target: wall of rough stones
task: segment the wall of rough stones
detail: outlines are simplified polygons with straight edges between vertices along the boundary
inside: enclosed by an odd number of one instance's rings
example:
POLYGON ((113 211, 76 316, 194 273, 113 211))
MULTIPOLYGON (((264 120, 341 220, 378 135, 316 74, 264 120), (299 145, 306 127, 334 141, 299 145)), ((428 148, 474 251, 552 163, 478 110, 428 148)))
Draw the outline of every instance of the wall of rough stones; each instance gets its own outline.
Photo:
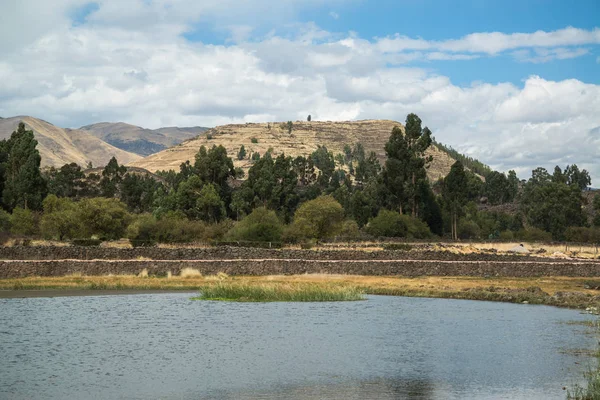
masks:
POLYGON ((526 256, 502 256, 494 254, 481 254, 461 255, 445 252, 417 252, 383 251, 376 252, 350 251, 276 250, 226 247, 199 249, 164 249, 160 248, 124 249, 68 247, 44 248, 40 247, 0 248, 0 278, 14 278, 32 276, 62 276, 70 274, 95 275, 120 274, 137 274, 146 268, 150 275, 166 275, 168 271, 176 275, 184 268, 195 268, 205 275, 211 275, 223 272, 232 275, 264 275, 318 273, 372 275, 429 276, 465 276, 520 277, 556 276, 587 277, 600 276, 600 263, 593 261, 544 259, 526 256))
POLYGON ((15 246, 11 247, 0 247, 0 260, 130 260, 148 259, 157 260, 209 260, 252 259, 291 259, 314 260, 402 260, 409 259, 424 260, 471 261, 521 261, 526 259, 543 260, 556 260, 520 255, 501 255, 493 253, 471 254, 456 254, 451 252, 439 251, 415 250, 411 251, 391 250, 368 251, 360 250, 311 250, 289 249, 270 249, 224 246, 218 247, 194 248, 162 248, 158 247, 114 248, 71 246, 58 247, 42 246, 15 246))

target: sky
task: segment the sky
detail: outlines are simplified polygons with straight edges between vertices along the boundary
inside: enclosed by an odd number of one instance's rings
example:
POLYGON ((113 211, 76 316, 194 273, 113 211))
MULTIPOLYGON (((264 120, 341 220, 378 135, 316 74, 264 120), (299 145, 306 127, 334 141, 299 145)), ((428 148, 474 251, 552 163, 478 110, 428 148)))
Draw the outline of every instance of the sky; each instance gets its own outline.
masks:
POLYGON ((215 126, 229 123, 304 120, 311 113, 313 120, 392 119, 403 123, 408 113, 415 112, 432 131, 436 139, 501 171, 515 170, 525 180, 538 165, 550 169, 575 163, 591 172, 593 183, 600 184, 600 163, 595 162, 600 145, 600 1, 508 0, 277 0, 57 0, 0 0, 0 116, 32 115, 62 127, 75 128, 100 121, 125 122, 149 128, 168 126, 215 126))

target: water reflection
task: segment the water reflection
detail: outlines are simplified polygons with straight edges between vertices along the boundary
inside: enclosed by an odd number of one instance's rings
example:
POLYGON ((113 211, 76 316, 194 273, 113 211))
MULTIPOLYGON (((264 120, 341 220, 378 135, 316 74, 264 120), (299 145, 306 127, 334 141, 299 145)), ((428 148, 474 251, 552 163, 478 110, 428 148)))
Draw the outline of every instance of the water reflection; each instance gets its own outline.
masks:
POLYGON ((594 337, 573 333, 581 328, 563 322, 589 318, 574 311, 545 307, 435 299, 416 299, 392 297, 371 297, 369 301, 344 303, 231 303, 190 301, 188 293, 154 295, 13 299, 0 299, 0 398, 20 399, 109 398, 140 399, 387 399, 496 399, 501 398, 564 399, 563 387, 580 379, 587 362, 564 349, 594 349, 594 337))

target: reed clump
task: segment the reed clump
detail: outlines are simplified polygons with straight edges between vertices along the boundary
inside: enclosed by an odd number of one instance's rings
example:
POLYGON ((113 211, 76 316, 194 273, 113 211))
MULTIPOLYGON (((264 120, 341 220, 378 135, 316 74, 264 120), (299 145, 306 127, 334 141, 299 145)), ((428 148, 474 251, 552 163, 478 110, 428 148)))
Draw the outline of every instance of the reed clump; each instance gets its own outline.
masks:
POLYGON ((357 287, 344 285, 330 285, 303 283, 282 283, 274 282, 252 283, 221 282, 203 286, 200 289, 200 296, 195 299, 200 300, 213 300, 247 302, 319 302, 342 301, 356 301, 365 299, 365 292, 357 287))
MULTIPOLYGON (((585 387, 578 385, 571 391, 570 389, 567 393, 567 398, 570 400, 600 400, 600 350, 599 348, 595 355, 597 360, 597 364, 595 368, 591 368, 585 373, 586 383, 585 387)), ((595 322, 596 334, 600 336, 600 320, 595 322)))

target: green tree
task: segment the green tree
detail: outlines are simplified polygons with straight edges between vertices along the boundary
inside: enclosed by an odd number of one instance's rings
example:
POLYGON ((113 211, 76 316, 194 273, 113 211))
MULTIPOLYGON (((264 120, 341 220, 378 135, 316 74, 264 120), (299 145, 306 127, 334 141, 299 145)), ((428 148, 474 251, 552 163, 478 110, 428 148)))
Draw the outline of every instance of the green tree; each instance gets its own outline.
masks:
POLYGON ((275 212, 264 207, 258 207, 247 216, 239 222, 227 233, 228 240, 275 242, 281 241, 281 237, 283 230, 283 225, 277 216, 275 212))
POLYGON ((599 196, 598 194, 594 196, 593 201, 593 208, 594 212, 593 225, 596 227, 600 227, 600 194, 599 196))
POLYGON ((47 190, 46 182, 43 178, 40 169, 41 157, 36 147, 38 142, 34 138, 33 131, 25 129, 24 123, 20 122, 17 130, 13 132, 6 144, 7 154, 8 156, 5 165, 5 180, 2 194, 4 203, 10 211, 16 207, 21 207, 27 209, 40 210, 42 206, 42 201, 46 194, 47 190))
POLYGON ((529 225, 551 233, 554 239, 563 240, 567 228, 571 226, 582 226, 586 221, 582 209, 583 199, 580 186, 574 183, 570 184, 553 181, 543 168, 538 168, 532 172, 532 177, 524 187, 521 199, 520 207, 529 225))
POLYGON ((53 194, 59 197, 77 198, 83 195, 89 191, 88 185, 84 174, 79 165, 75 163, 64 164, 60 169, 56 170, 55 168, 51 167, 47 174, 48 190, 49 194, 53 194))
POLYGON ((503 204, 510 201, 510 191, 511 189, 507 177, 502 173, 495 171, 493 171, 487 175, 483 190, 488 199, 489 203, 494 205, 503 204))
POLYGON ((246 150, 244 146, 245 145, 241 145, 240 149, 237 155, 238 160, 243 160, 246 156, 246 150))
POLYGON ((408 165, 409 179, 407 187, 407 191, 408 195, 411 200, 412 217, 418 217, 419 190, 418 189, 419 185, 427 180, 426 171, 426 167, 432 160, 432 156, 425 156, 425 153, 432 143, 432 134, 428 127, 421 128, 421 119, 415 114, 412 113, 407 116, 405 124, 405 134, 410 156, 408 165))
POLYGON ((442 197, 446 206, 449 211, 450 215, 451 234, 453 239, 458 239, 458 220, 467 201, 468 180, 461 162, 457 160, 452 166, 450 172, 443 181, 442 192, 442 197))
POLYGON ((309 114, 307 118, 307 121, 310 122, 311 122, 312 118, 310 114, 309 114))
POLYGON ((519 180, 514 170, 510 170, 508 173, 508 201, 513 201, 517 196, 519 188, 519 180))
POLYGON ((41 233, 45 238, 61 240, 68 238, 72 239, 81 237, 84 230, 79 210, 78 205, 68 198, 60 198, 52 194, 47 196, 43 203, 43 214, 40 223, 40 229, 41 233))
POLYGON ((119 165, 117 159, 113 156, 105 167, 102 172, 102 177, 100 181, 100 185, 101 191, 103 197, 112 198, 117 196, 118 192, 119 186, 123 179, 123 177, 127 171, 126 167, 123 165, 119 165))
POLYGON ((390 208, 397 208, 401 214, 404 209, 404 205, 408 203, 409 195, 407 187, 408 183, 412 176, 408 160, 409 161, 411 157, 410 150, 403 134, 400 128, 396 126, 393 129, 390 137, 388 141, 385 145, 385 150, 387 157, 383 174, 383 182, 388 194, 388 204, 390 208))
POLYGON ((586 189, 591 183, 591 179, 588 171, 584 169, 580 171, 576 164, 565 167, 564 175, 566 178, 566 183, 569 185, 578 187, 582 191, 586 189))
POLYGON ((203 186, 196 201, 196 206, 200 219, 201 219, 207 222, 217 222, 226 216, 226 210, 225 205, 219 194, 215 185, 211 183, 208 183, 203 186))
POLYGON ((288 131, 288 135, 289 134, 291 135, 293 128, 293 122, 291 121, 287 121, 286 127, 288 131))
POLYGON ((318 145, 318 148, 310 156, 312 163, 319 171, 317 178, 317 183, 323 188, 328 188, 330 180, 335 170, 335 162, 334 157, 332 153, 328 151, 326 147, 318 145))
POLYGON ((356 179, 360 182, 366 182, 373 178, 377 178, 381 171, 381 167, 377 156, 375 152, 370 152, 367 158, 363 157, 359 160, 355 171, 355 175, 356 179))
POLYGON ((293 229, 297 232, 299 237, 304 238, 323 239, 333 237, 340 231, 344 217, 344 211, 342 207, 331 195, 327 196, 321 196, 313 200, 308 201, 302 204, 295 213, 293 223, 293 229))
POLYGON ((141 213, 151 211, 154 205, 155 200, 163 186, 163 185, 151 176, 143 176, 132 173, 126 173, 119 187, 119 198, 126 204, 131 212, 141 213))
POLYGON ((90 198, 84 199, 79 202, 79 213, 83 229, 83 236, 87 238, 94 236, 105 239, 117 239, 122 238, 131 219, 130 215, 125 204, 114 198, 101 198, 90 198))
POLYGON ((36 234, 37 230, 35 214, 29 209, 18 207, 14 208, 10 217, 10 230, 13 235, 31 236, 36 234))

